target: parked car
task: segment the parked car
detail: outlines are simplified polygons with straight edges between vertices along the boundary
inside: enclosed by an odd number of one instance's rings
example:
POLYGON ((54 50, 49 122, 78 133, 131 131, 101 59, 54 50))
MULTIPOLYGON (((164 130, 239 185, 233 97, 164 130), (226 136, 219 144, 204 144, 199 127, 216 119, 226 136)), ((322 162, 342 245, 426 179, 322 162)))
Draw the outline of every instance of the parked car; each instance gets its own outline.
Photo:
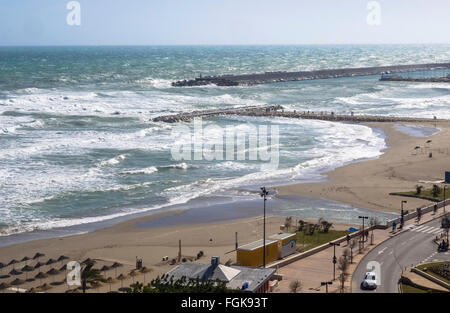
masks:
POLYGON ((376 274, 372 272, 367 272, 365 275, 363 282, 361 284, 361 289, 366 290, 373 290, 377 288, 376 279, 376 274))

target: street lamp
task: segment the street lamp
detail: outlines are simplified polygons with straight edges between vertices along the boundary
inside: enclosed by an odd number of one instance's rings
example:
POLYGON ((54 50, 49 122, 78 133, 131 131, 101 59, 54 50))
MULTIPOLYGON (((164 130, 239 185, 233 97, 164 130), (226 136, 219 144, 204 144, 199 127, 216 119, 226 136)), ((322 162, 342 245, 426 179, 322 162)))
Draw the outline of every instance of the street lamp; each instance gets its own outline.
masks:
POLYGON ((334 254, 332 262, 333 262, 333 280, 335 280, 336 265, 337 261, 336 254, 336 246, 340 246, 340 243, 336 243, 330 242, 330 245, 332 245, 334 249, 334 254))
POLYGON ((405 204, 408 202, 404 200, 402 201, 401 202, 401 215, 400 228, 403 229, 404 221, 404 213, 403 204, 405 204))
POLYGON ((367 216, 359 216, 358 218, 362 219, 362 243, 364 249, 365 232, 364 234, 364 220, 370 218, 367 216))
POLYGON ((446 191, 447 185, 444 184, 444 215, 445 217, 446 205, 446 191))
POLYGON ((265 187, 261 187, 261 197, 263 197, 264 201, 264 208, 263 227, 263 266, 265 269, 266 265, 266 246, 265 242, 266 234, 266 204, 268 192, 265 187))
POLYGON ((329 282, 321 282, 321 286, 326 286, 326 293, 328 293, 328 285, 332 285, 334 283, 331 281, 327 281, 329 282))

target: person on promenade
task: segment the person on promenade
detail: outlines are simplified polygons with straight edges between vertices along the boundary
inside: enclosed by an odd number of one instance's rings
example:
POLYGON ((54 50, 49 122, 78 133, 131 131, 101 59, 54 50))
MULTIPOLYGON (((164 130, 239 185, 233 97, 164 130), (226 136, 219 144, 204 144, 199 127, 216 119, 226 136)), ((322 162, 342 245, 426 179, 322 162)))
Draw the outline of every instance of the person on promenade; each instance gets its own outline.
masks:
POLYGON ((395 232, 396 230, 396 228, 397 224, 395 220, 392 225, 392 232, 395 232))

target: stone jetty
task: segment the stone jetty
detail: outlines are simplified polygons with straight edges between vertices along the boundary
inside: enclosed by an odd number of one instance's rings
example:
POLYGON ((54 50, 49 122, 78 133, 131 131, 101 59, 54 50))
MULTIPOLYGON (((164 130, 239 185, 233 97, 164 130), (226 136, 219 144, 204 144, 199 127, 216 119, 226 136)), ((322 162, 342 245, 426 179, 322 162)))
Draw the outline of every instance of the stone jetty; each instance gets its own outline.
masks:
POLYGON ((449 75, 445 77, 437 77, 421 78, 417 78, 403 77, 398 75, 394 75, 392 76, 382 76, 380 80, 381 81, 396 81, 417 82, 429 82, 438 83, 442 82, 446 83, 450 83, 450 75, 449 75))
POLYGON ((359 68, 327 69, 312 71, 288 72, 269 72, 256 74, 236 75, 206 76, 196 78, 192 80, 184 80, 173 82, 172 86, 178 87, 201 86, 207 85, 228 86, 241 86, 280 82, 335 78, 346 77, 360 76, 379 75, 389 73, 399 73, 406 72, 423 71, 439 69, 450 69, 450 63, 432 63, 430 64, 419 64, 401 65, 359 68))
POLYGON ((187 122, 197 117, 208 118, 208 117, 230 115, 253 116, 260 116, 257 114, 264 113, 268 114, 271 112, 276 112, 280 110, 284 110, 283 106, 277 105, 270 105, 266 106, 249 106, 234 108, 213 110, 195 111, 188 113, 183 113, 171 115, 160 116, 153 119, 154 122, 165 122, 169 123, 182 122, 187 122))
POLYGON ((359 115, 354 113, 346 114, 337 114, 334 112, 321 112, 299 111, 286 111, 281 105, 273 105, 269 106, 251 106, 235 108, 203 111, 195 111, 188 113, 161 116, 153 119, 154 122, 164 122, 169 123, 184 122, 188 122, 195 118, 207 118, 216 116, 233 115, 257 117, 279 117, 305 119, 321 120, 353 123, 372 122, 425 122, 434 123, 445 120, 434 118, 423 118, 409 117, 387 116, 365 115, 359 115))

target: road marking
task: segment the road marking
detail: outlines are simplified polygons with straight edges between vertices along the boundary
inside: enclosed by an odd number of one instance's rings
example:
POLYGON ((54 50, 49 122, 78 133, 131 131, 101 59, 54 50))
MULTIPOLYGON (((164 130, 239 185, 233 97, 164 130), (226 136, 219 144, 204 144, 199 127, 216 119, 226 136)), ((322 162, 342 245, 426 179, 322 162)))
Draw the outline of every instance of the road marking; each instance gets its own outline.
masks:
POLYGON ((427 226, 419 230, 415 230, 421 232, 425 232, 432 228, 433 227, 427 226))
POLYGON ((411 230, 414 232, 418 232, 431 234, 438 233, 443 230, 440 228, 428 226, 423 227, 423 226, 421 227, 419 227, 411 230))
POLYGON ((385 248, 379 251, 378 253, 379 255, 383 253, 384 253, 384 252, 387 248, 386 246, 385 248))

